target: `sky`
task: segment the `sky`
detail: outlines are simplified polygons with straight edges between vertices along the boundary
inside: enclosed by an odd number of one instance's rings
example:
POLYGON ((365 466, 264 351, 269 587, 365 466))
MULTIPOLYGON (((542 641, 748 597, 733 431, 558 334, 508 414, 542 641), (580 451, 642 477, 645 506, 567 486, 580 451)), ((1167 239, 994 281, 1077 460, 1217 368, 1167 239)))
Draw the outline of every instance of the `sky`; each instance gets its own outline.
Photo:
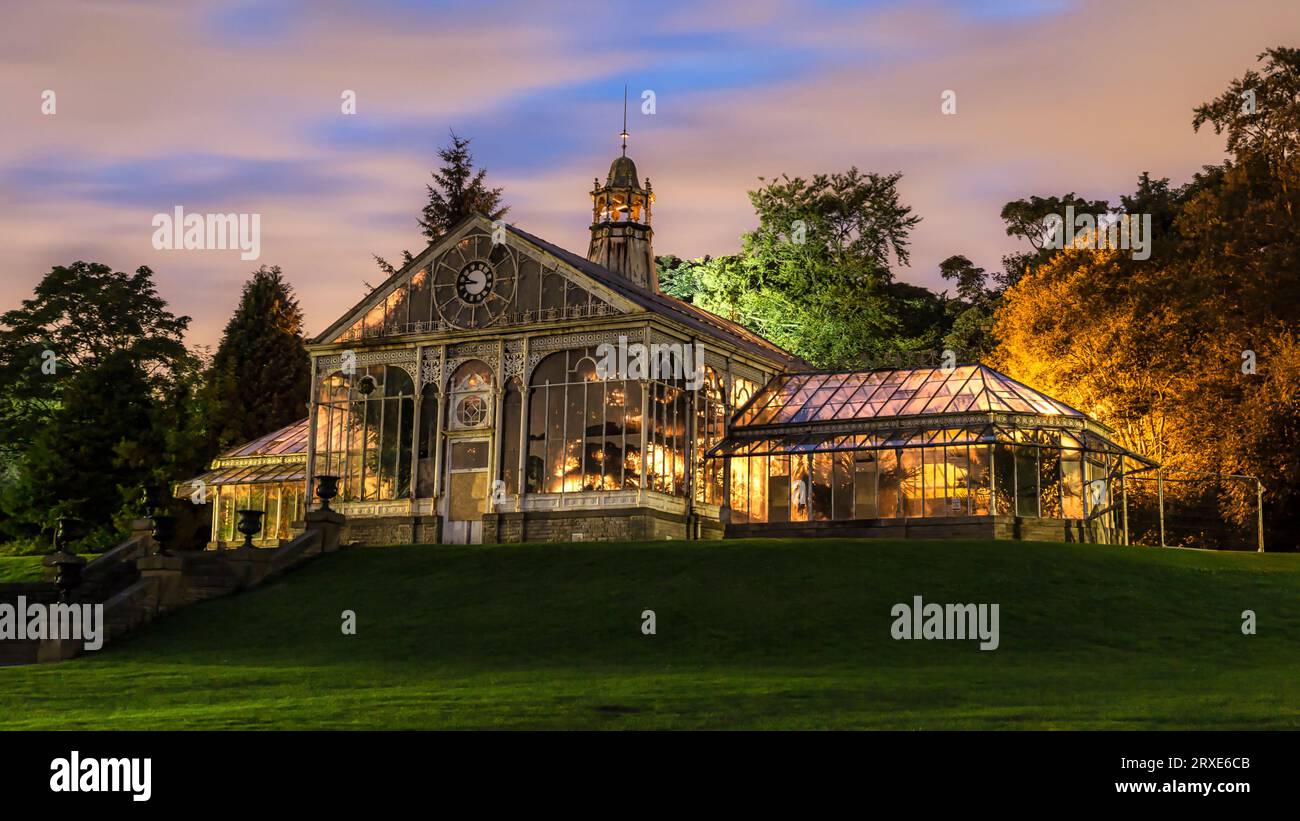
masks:
POLYGON ((958 252, 991 271, 1015 247, 997 214, 1009 199, 1069 192, 1116 202, 1145 170, 1178 184, 1223 156, 1223 137, 1191 130, 1192 107, 1221 93, 1268 46, 1300 44, 1300 14, 1293 0, 1142 2, 1138 0, 942 0, 910 2, 811 0, 627 3, 272 0, 265 2, 114 2, 110 0, 49 0, 4 8, 0 44, 0 309, 16 308, 50 267, 87 259, 127 271, 148 264, 173 312, 193 317, 188 342, 215 347, 251 270, 278 264, 297 291, 311 336, 322 331, 383 278, 371 255, 393 258, 425 247, 415 220, 449 129, 471 139, 476 162, 503 191, 511 223, 581 254, 587 250, 591 184, 618 154, 624 84, 629 88, 629 154, 654 185, 655 253, 694 257, 736 252, 755 219, 746 193, 772 177, 858 169, 901 174, 901 198, 923 219, 913 233, 911 265, 896 269, 896 278, 940 290, 939 261, 958 252), (237 250, 156 250, 154 217, 182 212, 259 214, 260 256, 246 261, 237 250), (946 91, 955 93, 956 114, 940 110, 946 91), (343 111, 347 91, 355 93, 355 115, 343 111), (646 91, 653 92, 654 113, 642 112, 646 91))

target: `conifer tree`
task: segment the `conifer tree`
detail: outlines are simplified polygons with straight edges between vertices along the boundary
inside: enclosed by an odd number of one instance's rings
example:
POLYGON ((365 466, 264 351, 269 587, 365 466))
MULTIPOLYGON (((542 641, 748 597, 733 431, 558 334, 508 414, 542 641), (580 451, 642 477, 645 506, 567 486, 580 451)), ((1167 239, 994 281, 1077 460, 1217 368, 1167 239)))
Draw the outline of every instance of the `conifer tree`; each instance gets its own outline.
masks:
MULTIPOLYGON (((479 212, 495 220, 502 218, 510 208, 501 204, 502 189, 486 187, 486 169, 475 169, 469 138, 463 138, 451 131, 451 144, 437 152, 442 164, 432 175, 435 184, 427 186, 429 199, 418 220, 424 235, 429 242, 434 242, 470 213, 479 212)), ((376 262, 384 272, 391 275, 397 269, 381 257, 375 256, 376 262)), ((409 263, 413 257, 411 251, 403 251, 403 264, 409 263)))
POLYGON ((228 323, 208 371, 206 409, 208 438, 212 452, 259 437, 300 419, 306 414, 304 403, 309 394, 310 363, 304 344, 302 311, 292 289, 278 266, 261 266, 245 284, 238 307, 228 323))

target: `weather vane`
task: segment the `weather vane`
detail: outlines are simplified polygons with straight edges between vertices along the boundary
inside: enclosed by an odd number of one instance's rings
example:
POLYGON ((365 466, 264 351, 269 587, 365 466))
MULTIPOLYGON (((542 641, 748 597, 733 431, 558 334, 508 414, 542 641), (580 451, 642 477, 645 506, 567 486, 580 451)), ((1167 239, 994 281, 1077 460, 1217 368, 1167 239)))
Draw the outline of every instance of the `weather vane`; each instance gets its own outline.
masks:
POLYGON ((628 136, 627 125, 627 86, 625 83, 623 107, 623 128, 621 133, 622 149, 622 155, 626 157, 626 152, 628 136))

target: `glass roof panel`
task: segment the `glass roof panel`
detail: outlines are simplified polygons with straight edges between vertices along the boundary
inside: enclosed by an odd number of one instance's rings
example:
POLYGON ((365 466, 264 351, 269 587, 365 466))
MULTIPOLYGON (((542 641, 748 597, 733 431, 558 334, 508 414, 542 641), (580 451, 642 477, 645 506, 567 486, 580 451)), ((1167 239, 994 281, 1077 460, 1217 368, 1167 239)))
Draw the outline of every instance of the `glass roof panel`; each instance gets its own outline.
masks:
POLYGON ((830 374, 794 374, 777 377, 760 391, 751 404, 737 418, 735 427, 949 413, 986 412, 1013 412, 1082 417, 1082 413, 998 372, 981 365, 964 365, 947 372, 942 369, 925 368, 830 374))
POLYGON ((941 413, 950 412, 955 399, 964 399, 966 395, 964 391, 966 384, 975 370, 974 366, 963 366, 953 370, 946 380, 939 384, 932 397, 919 412, 924 413, 941 413))
POLYGON ((308 419, 304 419, 225 452, 219 458, 246 456, 281 455, 306 452, 308 435, 308 419))

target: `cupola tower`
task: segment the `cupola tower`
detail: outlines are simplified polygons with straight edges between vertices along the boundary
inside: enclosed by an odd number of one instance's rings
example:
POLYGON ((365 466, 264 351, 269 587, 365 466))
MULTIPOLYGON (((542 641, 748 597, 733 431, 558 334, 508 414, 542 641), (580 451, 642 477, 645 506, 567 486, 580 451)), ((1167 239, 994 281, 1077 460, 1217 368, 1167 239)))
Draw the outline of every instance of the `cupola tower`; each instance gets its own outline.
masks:
POLYGON ((656 292, 658 285, 652 245, 653 230, 651 226, 654 197, 649 178, 640 183, 635 163, 627 156, 626 95, 625 89, 624 112, 624 127, 621 134, 622 154, 611 163, 607 178, 603 186, 597 177, 592 191, 593 213, 588 259, 622 276, 639 287, 656 292))

